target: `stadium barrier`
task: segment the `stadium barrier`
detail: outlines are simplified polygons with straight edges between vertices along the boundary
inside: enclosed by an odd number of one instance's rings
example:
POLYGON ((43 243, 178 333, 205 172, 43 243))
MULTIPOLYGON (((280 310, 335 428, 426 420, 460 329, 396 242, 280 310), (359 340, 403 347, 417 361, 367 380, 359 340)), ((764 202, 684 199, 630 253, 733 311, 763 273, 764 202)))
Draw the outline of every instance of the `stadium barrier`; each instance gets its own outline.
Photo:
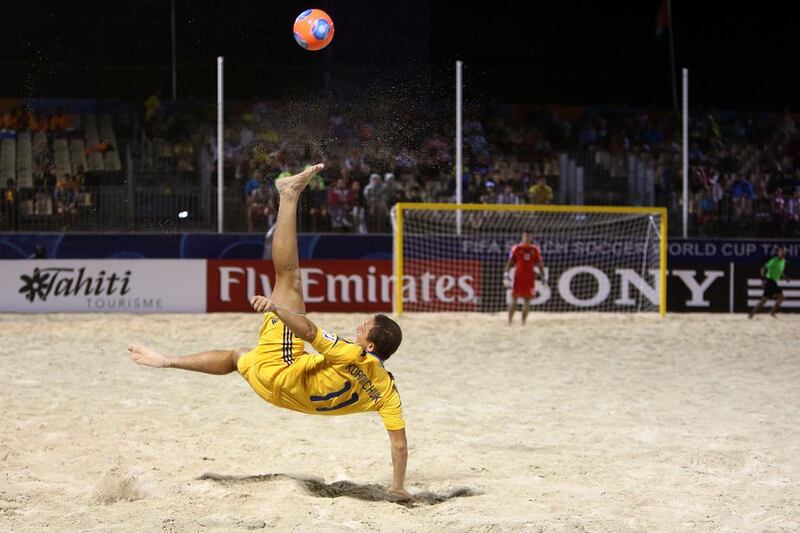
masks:
MULTIPOLYGON (((26 258, 40 242, 56 260, 0 260, 0 312, 246 312, 249 295, 270 292, 275 280, 271 262, 259 260, 263 252, 263 239, 258 235, 168 235, 0 234, 0 257, 26 258)), ((796 278, 800 261, 800 241, 720 240, 671 240, 668 245, 667 300, 669 312, 745 312, 762 294, 759 268, 780 242, 787 248, 787 275, 796 278)), ((301 266, 310 311, 362 312, 391 311, 392 285, 391 236, 301 235, 300 242, 301 266)), ((546 310, 548 298, 558 297, 579 310, 610 299, 617 307, 653 293, 644 281, 627 272, 603 271, 579 261, 543 286, 534 303, 546 310), (596 292, 589 298, 574 298, 563 278, 580 272, 595 277, 596 292)), ((483 289, 480 267, 453 269, 444 261, 432 261, 416 271, 415 279, 406 279, 407 294, 421 304, 435 301, 437 309, 446 310, 449 304, 469 302, 483 289)), ((783 281, 785 312, 800 312, 800 281, 783 281)), ((580 244, 586 251, 615 253, 615 242, 595 241, 580 244)), ((502 252, 506 243, 498 243, 496 248, 502 252)))

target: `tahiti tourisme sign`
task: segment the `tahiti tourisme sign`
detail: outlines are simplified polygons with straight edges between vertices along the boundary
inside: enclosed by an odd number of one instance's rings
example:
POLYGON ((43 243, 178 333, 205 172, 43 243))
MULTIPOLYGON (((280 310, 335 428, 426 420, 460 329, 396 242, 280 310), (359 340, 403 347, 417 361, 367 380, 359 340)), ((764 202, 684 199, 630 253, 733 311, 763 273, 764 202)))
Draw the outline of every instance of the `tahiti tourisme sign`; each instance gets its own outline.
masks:
POLYGON ((134 313, 157 312, 206 312, 206 262, 202 260, 34 260, 30 261, 0 261, 0 312, 122 312, 134 313))

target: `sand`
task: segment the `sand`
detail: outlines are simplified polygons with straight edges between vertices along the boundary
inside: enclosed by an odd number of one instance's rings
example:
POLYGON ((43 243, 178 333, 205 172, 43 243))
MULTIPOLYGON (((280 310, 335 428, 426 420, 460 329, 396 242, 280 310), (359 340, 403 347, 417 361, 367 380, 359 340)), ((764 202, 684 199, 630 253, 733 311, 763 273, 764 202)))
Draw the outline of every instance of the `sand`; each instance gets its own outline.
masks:
MULTIPOLYGON (((797 340, 800 316, 760 317, 751 322, 741 315, 654 315, 534 314, 528 327, 506 325, 504 315, 414 314, 402 318, 407 340, 387 366, 395 373, 404 403, 410 447, 407 488, 420 499, 403 504, 387 500, 383 490, 392 478, 388 439, 377 414, 336 417, 309 416, 279 409, 261 401, 238 375, 216 376, 135 366, 124 354, 125 343, 138 342, 176 353, 253 344, 260 321, 256 314, 208 315, 0 315, 0 531, 224 531, 274 529, 284 531, 786 531, 800 529, 800 350, 797 340)), ((312 317, 328 329, 350 334, 362 316, 321 314, 312 317)))

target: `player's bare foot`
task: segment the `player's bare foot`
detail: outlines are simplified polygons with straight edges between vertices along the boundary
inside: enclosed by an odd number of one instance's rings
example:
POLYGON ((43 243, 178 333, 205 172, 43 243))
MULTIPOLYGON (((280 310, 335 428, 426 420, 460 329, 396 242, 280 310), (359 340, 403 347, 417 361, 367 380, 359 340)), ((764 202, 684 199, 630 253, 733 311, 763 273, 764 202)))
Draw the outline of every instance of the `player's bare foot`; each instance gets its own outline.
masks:
POLYGON ((755 318, 754 317, 754 313, 752 312, 748 314, 748 318, 751 319, 755 318))
POLYGON ((317 164, 308 167, 303 171, 295 175, 278 179, 275 183, 277 189, 280 194, 284 194, 286 192, 291 192, 299 194, 303 191, 313 176, 320 172, 324 168, 324 164, 317 164))
POLYGON ((168 360, 166 356, 156 351, 143 346, 133 345, 129 345, 127 348, 129 357, 138 364, 158 368, 162 368, 166 366, 168 360))

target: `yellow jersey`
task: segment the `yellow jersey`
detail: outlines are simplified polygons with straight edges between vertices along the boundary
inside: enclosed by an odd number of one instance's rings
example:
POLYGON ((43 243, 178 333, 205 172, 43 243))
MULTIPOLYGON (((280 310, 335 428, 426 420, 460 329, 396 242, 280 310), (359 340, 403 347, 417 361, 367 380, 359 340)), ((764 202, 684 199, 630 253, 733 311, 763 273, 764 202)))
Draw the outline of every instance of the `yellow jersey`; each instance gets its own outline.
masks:
POLYGON ((278 406, 305 413, 323 415, 343 415, 373 411, 379 413, 387 430, 397 430, 405 428, 399 392, 393 380, 385 369, 382 361, 375 355, 366 351, 359 345, 318 328, 316 337, 311 344, 320 354, 305 353, 274 377, 273 391, 271 402, 278 406))

